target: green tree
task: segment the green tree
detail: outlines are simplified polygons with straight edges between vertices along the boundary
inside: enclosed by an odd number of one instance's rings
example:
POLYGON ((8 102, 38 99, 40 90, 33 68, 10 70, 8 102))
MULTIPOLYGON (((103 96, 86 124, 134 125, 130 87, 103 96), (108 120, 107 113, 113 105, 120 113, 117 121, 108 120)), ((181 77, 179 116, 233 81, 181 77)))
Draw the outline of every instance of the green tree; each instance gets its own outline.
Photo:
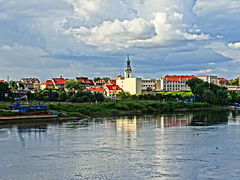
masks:
POLYGON ((131 96, 130 93, 126 92, 120 92, 117 94, 117 98, 123 100, 121 99, 126 99, 131 96))
POLYGON ((222 89, 218 89, 220 90, 217 90, 216 95, 216 99, 218 104, 225 105, 227 104, 228 100, 228 94, 227 90, 222 89))
POLYGON ((105 77, 101 79, 105 81, 106 84, 110 79, 109 77, 105 77))
POLYGON ((9 89, 7 84, 0 82, 0 100, 6 100, 10 92, 10 89, 9 89))
POLYGON ((205 102, 212 104, 215 104, 216 102, 216 97, 214 93, 210 90, 209 89, 205 89, 203 92, 202 96, 202 100, 205 102))
POLYGON ((65 89, 67 89, 67 91, 71 92, 82 91, 84 87, 82 83, 82 82, 74 80, 66 80, 66 82, 64 86, 65 89))
POLYGON ((11 89, 13 90, 17 90, 18 88, 18 84, 14 81, 10 81, 8 84, 11 89))
POLYGON ((230 85, 237 86, 239 85, 239 78, 234 79, 230 80, 230 85))
POLYGON ((67 99, 67 93, 64 91, 62 90, 58 92, 58 95, 59 101, 66 101, 67 99))
POLYGON ((98 82, 96 81, 101 80, 101 78, 99 77, 95 77, 94 80, 94 82, 98 82))

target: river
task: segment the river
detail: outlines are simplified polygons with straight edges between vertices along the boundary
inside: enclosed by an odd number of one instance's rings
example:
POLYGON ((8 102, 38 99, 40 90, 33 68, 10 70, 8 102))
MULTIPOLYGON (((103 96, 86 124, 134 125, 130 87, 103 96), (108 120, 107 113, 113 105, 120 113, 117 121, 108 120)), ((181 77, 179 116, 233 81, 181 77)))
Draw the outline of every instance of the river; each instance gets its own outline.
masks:
POLYGON ((17 124, 1 123, 0 128, 0 179, 12 180, 63 180, 67 179, 71 180, 86 179, 134 179, 138 180, 145 179, 177 179, 186 180, 209 179, 235 180, 240 179, 240 128, 239 124, 240 116, 237 112, 221 111, 202 111, 200 112, 189 112, 158 115, 134 116, 128 117, 87 119, 78 121, 58 122, 38 122, 26 123, 22 122, 17 124))

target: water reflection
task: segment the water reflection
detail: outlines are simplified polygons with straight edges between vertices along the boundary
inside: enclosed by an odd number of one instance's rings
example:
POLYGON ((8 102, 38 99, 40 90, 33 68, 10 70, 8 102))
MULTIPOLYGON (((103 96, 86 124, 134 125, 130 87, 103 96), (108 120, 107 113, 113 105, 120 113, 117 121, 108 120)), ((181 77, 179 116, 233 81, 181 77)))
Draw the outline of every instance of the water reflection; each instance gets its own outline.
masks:
POLYGON ((240 139, 238 138, 240 134, 240 129, 239 125, 240 116, 238 112, 218 111, 207 111, 203 112, 195 112, 173 113, 157 115, 133 116, 113 118, 99 118, 79 120, 58 121, 52 122, 41 121, 12 123, 6 122, 0 122, 0 174, 7 179, 33 179, 149 179, 218 179, 219 175, 224 172, 220 179, 234 179, 232 178, 239 179, 240 170, 236 169, 240 165, 240 139), (235 168, 235 170, 229 173, 224 173, 228 171, 235 168), (223 124, 223 126, 213 126, 217 124, 223 124), (214 127, 202 127, 210 125, 214 127))
POLYGON ((65 128, 70 130, 92 127, 98 127, 102 125, 108 128, 115 128, 118 133, 122 135, 126 135, 130 141, 137 138, 137 132, 141 129, 148 127, 161 128, 162 132, 166 128, 178 126, 207 126, 219 124, 239 124, 240 120, 240 113, 233 111, 197 111, 199 112, 177 113, 157 115, 134 116, 130 116, 115 118, 101 118, 77 120, 68 120, 64 121, 54 120, 53 122, 41 121, 22 121, 10 123, 11 122, 0 122, 0 138, 3 138, 12 134, 16 132, 19 138, 23 145, 25 144, 25 138, 33 136, 35 138, 39 138, 40 140, 42 134, 47 134, 49 127, 58 127, 63 129, 65 128))

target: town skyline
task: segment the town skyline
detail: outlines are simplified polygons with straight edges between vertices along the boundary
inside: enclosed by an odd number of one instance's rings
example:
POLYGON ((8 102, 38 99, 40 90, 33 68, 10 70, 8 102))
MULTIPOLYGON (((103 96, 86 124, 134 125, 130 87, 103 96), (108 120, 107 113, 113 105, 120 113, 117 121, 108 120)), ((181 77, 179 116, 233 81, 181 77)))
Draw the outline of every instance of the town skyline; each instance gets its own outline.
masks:
POLYGON ((9 0, 1 2, 0 25, 0 79, 6 79, 8 75, 13 81, 25 77, 38 77, 42 81, 50 77, 61 77, 72 78, 77 76, 98 77, 116 77, 125 66, 126 54, 130 54, 135 77, 150 78, 159 78, 165 75, 214 75, 231 79, 239 77, 240 53, 240 40, 239 23, 240 3, 236 0, 222 0, 218 3, 201 0, 156 0, 143 1, 139 0, 132 1, 122 0, 101 1, 85 0, 68 0, 36 1, 28 0, 21 2, 9 0))

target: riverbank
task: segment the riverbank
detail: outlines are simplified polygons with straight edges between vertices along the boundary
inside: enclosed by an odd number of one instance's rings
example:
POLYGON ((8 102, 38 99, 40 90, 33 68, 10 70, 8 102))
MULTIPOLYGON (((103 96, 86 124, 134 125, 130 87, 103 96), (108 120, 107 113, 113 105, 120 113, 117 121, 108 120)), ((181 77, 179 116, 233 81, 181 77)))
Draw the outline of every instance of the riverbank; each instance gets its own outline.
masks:
POLYGON ((47 105, 50 110, 55 110, 59 111, 61 116, 70 117, 83 117, 81 118, 90 117, 98 117, 111 116, 134 115, 148 114, 157 113, 161 113, 179 111, 205 110, 228 109, 228 106, 219 106, 211 105, 207 103, 202 103, 196 102, 192 103, 176 102, 170 102, 148 101, 146 100, 142 101, 118 101, 106 102, 95 104, 71 104, 51 103, 47 105))
MULTIPOLYGON (((95 117, 123 116, 128 115, 135 115, 152 114, 173 112, 186 111, 206 110, 210 110, 229 109, 229 106, 221 106, 211 105, 207 103, 201 103, 197 102, 191 103, 178 102, 168 101, 164 102, 160 101, 144 100, 134 100, 136 101, 130 100, 132 101, 117 101, 94 103, 68 103, 50 102, 46 104, 49 110, 58 111, 61 118, 76 117, 80 119, 82 118, 95 117)), ((33 117, 31 116, 27 116, 19 115, 19 117, 14 113, 10 112, 0 112, 0 119, 24 119, 24 118, 29 119, 38 118, 37 115, 33 117), (9 117, 7 118, 5 116, 9 113, 9 117)), ((1 109, 6 109, 7 104, 0 104, 1 109)), ((55 118, 58 116, 50 116, 55 118)), ((41 119, 46 117, 40 117, 41 119)))

